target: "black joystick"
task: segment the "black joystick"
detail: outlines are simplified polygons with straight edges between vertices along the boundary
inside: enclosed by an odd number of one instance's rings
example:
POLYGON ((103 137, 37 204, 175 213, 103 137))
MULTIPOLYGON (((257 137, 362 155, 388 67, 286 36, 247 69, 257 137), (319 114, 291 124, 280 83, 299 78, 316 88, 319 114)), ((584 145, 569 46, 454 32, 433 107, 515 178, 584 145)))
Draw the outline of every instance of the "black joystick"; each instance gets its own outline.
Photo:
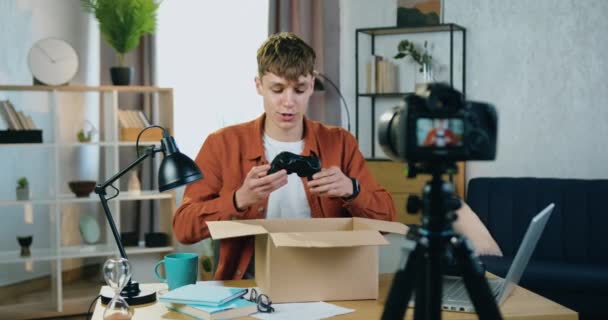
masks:
POLYGON ((296 173, 300 177, 306 177, 311 181, 313 175, 321 170, 321 162, 314 152, 311 152, 311 156, 303 156, 284 151, 278 154, 273 160, 271 164, 271 168, 269 169, 268 174, 272 174, 286 168, 287 174, 296 173))

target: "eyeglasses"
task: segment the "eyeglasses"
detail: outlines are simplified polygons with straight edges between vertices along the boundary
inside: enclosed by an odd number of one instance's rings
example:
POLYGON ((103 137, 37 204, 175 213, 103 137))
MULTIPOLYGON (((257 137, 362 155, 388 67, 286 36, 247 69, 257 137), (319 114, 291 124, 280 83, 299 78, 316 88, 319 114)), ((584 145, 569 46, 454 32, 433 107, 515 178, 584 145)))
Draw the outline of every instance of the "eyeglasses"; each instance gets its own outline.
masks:
POLYGON ((248 300, 257 304, 257 309, 259 312, 266 313, 271 313, 275 311, 275 309, 271 306, 272 302, 268 296, 264 294, 258 294, 257 290, 252 288, 248 300))

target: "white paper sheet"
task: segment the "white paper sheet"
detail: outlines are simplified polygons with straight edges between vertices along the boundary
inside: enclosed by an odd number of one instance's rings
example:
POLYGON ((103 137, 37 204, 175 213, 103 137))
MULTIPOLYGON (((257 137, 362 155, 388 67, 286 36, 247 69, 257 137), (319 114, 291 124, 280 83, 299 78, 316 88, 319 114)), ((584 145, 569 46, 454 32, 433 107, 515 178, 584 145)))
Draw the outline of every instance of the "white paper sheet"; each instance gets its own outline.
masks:
POLYGON ((269 320, 279 319, 302 320, 311 320, 322 319, 352 312, 355 310, 341 307, 329 303, 321 302, 307 302, 305 303, 292 303, 272 304, 275 310, 273 313, 263 313, 259 312, 252 315, 251 316, 258 319, 269 320))

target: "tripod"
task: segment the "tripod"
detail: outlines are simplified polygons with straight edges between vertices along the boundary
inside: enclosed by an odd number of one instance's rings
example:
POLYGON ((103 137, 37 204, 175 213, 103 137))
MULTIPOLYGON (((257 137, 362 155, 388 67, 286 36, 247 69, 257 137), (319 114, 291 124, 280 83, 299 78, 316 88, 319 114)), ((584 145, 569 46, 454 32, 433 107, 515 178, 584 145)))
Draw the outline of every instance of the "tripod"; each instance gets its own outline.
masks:
POLYGON ((421 228, 410 228, 407 238, 416 241, 416 246, 410 255, 404 268, 397 271, 387 298, 382 316, 382 320, 403 319, 413 291, 415 291, 415 298, 414 319, 436 320, 441 318, 443 271, 446 264, 446 250, 450 249, 462 274, 466 289, 480 319, 502 319, 494 298, 484 275, 484 271, 479 260, 464 237, 454 233, 452 223, 456 218, 454 211, 460 207, 460 200, 453 196, 454 190, 452 183, 442 181, 441 176, 448 167, 455 168, 453 164, 433 163, 417 166, 409 165, 408 177, 413 177, 418 172, 430 173, 433 179, 425 185, 423 192, 423 201, 408 201, 408 212, 416 212, 422 204, 423 213, 421 228))

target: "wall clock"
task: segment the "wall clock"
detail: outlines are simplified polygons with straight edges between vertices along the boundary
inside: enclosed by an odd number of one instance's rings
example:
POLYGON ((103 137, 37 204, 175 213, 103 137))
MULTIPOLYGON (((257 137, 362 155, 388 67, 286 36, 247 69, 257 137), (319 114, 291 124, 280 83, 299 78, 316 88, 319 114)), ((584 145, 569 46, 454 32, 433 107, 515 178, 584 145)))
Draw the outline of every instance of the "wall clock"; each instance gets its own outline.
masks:
POLYGON ((48 38, 36 41, 29 51, 28 58, 28 64, 31 72, 34 78, 34 84, 53 85, 67 85, 74 77, 78 69, 78 56, 75 50, 70 44, 63 40, 55 38, 48 38))

